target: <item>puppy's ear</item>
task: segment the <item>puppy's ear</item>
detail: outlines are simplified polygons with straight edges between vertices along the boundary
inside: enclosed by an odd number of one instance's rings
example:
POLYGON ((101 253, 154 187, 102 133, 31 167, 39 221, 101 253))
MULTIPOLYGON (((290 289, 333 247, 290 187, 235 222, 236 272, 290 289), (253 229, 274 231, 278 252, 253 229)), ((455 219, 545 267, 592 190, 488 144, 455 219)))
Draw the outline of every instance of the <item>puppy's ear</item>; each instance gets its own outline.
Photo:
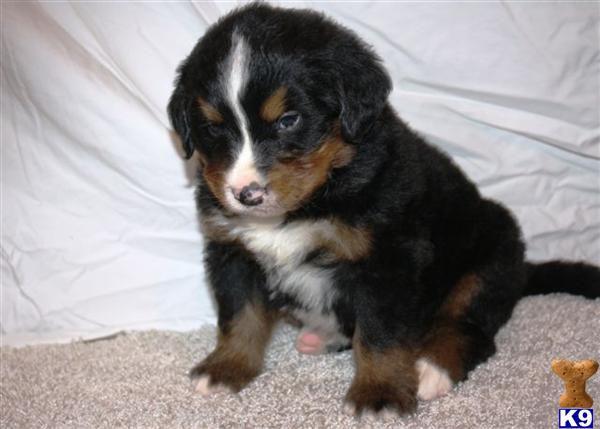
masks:
POLYGON ((189 115, 192 103, 191 98, 185 94, 181 84, 179 83, 172 95, 167 108, 169 117, 172 125, 179 137, 183 146, 186 160, 192 157, 194 150, 194 145, 192 137, 192 133, 189 115))
POLYGON ((359 48, 340 52, 336 55, 339 59, 337 63, 338 73, 338 88, 341 107, 340 120, 343 136, 350 141, 357 141, 369 130, 386 105, 388 96, 392 88, 392 82, 377 56, 371 52, 369 48, 364 45, 359 48))

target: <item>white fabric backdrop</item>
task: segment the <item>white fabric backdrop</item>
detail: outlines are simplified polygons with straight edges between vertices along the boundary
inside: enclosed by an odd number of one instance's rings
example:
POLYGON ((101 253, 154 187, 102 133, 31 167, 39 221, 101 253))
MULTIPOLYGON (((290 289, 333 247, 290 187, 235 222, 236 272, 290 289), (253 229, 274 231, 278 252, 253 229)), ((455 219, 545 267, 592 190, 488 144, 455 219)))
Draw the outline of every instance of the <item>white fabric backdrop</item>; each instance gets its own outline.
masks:
MULTIPOLYGON (((201 242, 193 200, 193 169, 179 157, 165 112, 176 68, 208 26, 235 4, 230 3, 4 3, 2 18, 2 163, 1 324, 3 344, 18 344, 96 336, 123 329, 191 329, 216 320, 201 268, 201 242)), ((451 154, 488 196, 496 197, 513 209, 521 222, 532 259, 564 257, 600 263, 600 165, 599 10, 595 3, 315 3, 310 6, 325 11, 363 36, 383 57, 396 85, 391 100, 398 111, 415 129, 451 154)))

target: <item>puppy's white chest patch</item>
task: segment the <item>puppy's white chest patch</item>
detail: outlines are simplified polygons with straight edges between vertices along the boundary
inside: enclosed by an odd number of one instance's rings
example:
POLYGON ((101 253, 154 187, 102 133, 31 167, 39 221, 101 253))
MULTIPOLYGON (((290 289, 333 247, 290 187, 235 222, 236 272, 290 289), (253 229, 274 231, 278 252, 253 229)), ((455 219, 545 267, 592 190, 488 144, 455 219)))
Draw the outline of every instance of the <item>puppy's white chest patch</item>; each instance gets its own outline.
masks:
POLYGON ((284 226, 279 226, 267 223, 263 224, 251 224, 234 228, 233 233, 239 236, 247 247, 255 253, 269 260, 269 265, 280 267, 292 265, 297 266, 314 247, 314 230, 313 223, 302 222, 298 222, 284 226))
POLYGON ((331 231, 331 225, 327 220, 311 221, 297 221, 282 226, 280 221, 270 222, 237 220, 230 230, 230 234, 243 242, 248 249, 254 254, 265 269, 268 276, 268 285, 274 296, 280 292, 292 297, 308 309, 321 310, 328 309, 334 297, 335 292, 332 286, 333 268, 326 268, 306 261, 306 257, 314 250, 318 248, 319 238, 331 231))

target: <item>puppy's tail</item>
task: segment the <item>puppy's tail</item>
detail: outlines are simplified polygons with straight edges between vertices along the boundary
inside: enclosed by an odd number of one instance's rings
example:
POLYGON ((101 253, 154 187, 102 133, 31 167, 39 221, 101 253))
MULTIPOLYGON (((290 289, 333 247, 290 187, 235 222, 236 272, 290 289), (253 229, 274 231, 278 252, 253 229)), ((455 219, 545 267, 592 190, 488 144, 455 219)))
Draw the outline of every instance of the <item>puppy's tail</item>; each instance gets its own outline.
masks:
POLYGON ((589 264, 578 262, 551 261, 543 263, 526 263, 527 275, 527 284, 524 291, 524 296, 560 292, 583 296, 591 299, 600 297, 600 268, 589 264))

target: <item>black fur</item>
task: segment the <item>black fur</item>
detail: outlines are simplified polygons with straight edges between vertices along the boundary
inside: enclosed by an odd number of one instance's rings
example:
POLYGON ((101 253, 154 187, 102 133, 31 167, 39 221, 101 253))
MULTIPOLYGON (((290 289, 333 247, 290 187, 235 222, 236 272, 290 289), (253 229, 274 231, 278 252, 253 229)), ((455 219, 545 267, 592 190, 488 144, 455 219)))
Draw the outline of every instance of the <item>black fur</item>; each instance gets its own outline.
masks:
POLYGON ((600 296, 600 271, 595 267, 582 263, 572 262, 553 261, 539 264, 526 263, 528 276, 525 295, 545 294, 559 292, 563 292, 580 295, 590 298, 595 298, 600 296))
MULTIPOLYGON (((168 109, 174 128, 180 136, 187 156, 198 150, 207 165, 221 163, 228 166, 239 149, 241 133, 230 106, 221 94, 218 78, 223 71, 219 67, 230 52, 233 32, 243 36, 253 51, 248 70, 251 78, 241 100, 247 115, 260 171, 267 174, 282 154, 297 156, 313 153, 328 132, 338 122, 344 142, 356 150, 351 163, 329 171, 327 182, 318 188, 298 208, 285 214, 282 226, 302 221, 336 218, 352 226, 367 228, 371 234, 371 251, 357 260, 328 260, 322 263, 333 272, 332 285, 337 294, 334 303, 318 310, 335 315, 341 329, 350 339, 359 331, 358 341, 373 352, 395 349, 417 350, 441 317, 439 313, 460 279, 474 273, 480 289, 461 315, 447 322, 466 339, 463 375, 494 353, 494 335, 510 316, 516 302, 525 294, 566 291, 592 298, 600 297, 600 271, 591 265, 554 262, 537 266, 526 263, 520 230, 513 216, 501 205, 482 197, 475 186, 446 155, 425 142, 401 121, 386 100, 392 84, 376 55, 352 33, 315 12, 275 8, 262 4, 254 4, 231 13, 209 29, 180 68, 180 75, 168 109), (288 103, 302 113, 302 128, 292 135, 279 135, 255 115, 264 99, 282 84, 288 88, 288 103), (194 100, 201 95, 223 114, 225 124, 216 128, 200 115, 194 100)), ((223 331, 247 303, 257 300, 273 311, 304 306, 294 295, 273 292, 267 287, 269 269, 242 240, 210 238, 206 248, 206 265, 219 309, 219 325, 223 331)), ((233 220, 243 215, 230 212, 208 187, 206 178, 200 173, 198 207, 205 218, 220 213, 233 220)), ((375 395, 355 405, 360 408, 396 407, 400 412, 411 411, 375 395)), ((319 248, 306 257, 305 264, 318 264, 324 251, 319 248)))

